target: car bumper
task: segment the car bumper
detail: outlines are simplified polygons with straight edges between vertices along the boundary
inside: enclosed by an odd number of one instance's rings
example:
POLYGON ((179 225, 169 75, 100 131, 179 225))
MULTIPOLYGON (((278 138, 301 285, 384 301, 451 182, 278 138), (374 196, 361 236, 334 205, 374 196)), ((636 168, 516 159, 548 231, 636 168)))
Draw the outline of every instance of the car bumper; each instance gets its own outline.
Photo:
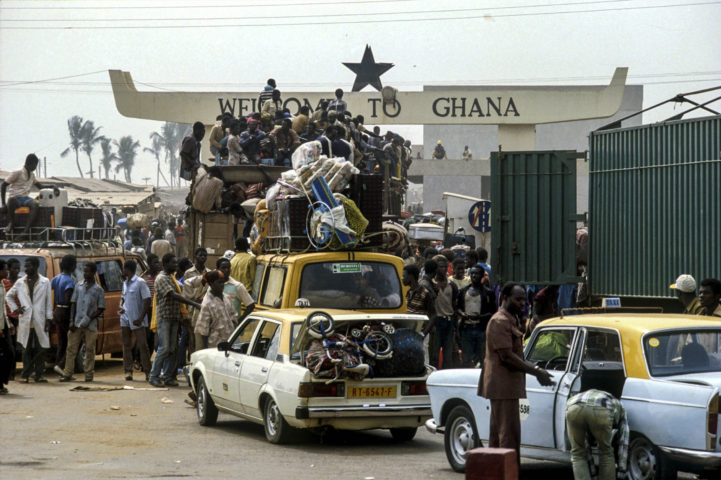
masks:
POLYGON ((663 454, 672 461, 688 465, 711 469, 721 468, 721 452, 702 451, 670 447, 659 447, 663 454))
POLYGON ((444 427, 440 426, 435 422, 434 418, 430 418, 432 419, 428 419, 425 423, 425 427, 427 431, 433 434, 444 434, 444 427))
POLYGON ((296 419, 337 418, 370 417, 416 416, 427 417, 432 415, 430 405, 403 405, 401 406, 377 406, 355 407, 300 407, 296 408, 296 419))

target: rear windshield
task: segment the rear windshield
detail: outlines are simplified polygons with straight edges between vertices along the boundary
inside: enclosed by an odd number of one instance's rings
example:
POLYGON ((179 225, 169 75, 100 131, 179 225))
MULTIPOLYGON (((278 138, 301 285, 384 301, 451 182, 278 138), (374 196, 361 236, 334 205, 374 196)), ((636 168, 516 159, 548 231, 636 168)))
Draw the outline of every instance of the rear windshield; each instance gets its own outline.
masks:
POLYGON ((24 267, 25 260, 30 257, 34 257, 38 259, 39 263, 38 273, 43 276, 47 277, 47 265, 44 257, 37 255, 0 255, 0 258, 7 262, 11 259, 17 259, 20 263, 20 270, 18 276, 21 277, 25 276, 24 267))
POLYGON ((654 376, 663 376, 702 372, 721 371, 721 330, 703 330, 699 329, 646 335, 643 341, 646 358, 650 373, 654 376))
POLYGON ((300 297, 308 299, 312 308, 362 309, 393 309, 402 307, 402 292, 400 280, 395 265, 383 262, 351 261, 349 262, 324 262, 309 264, 304 267, 301 278, 300 297))

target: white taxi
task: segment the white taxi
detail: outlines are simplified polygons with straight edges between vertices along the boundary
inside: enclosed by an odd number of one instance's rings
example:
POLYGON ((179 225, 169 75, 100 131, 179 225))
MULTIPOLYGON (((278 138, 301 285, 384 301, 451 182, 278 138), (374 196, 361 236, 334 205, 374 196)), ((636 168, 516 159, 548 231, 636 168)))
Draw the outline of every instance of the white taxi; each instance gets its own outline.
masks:
MULTIPOLYGON (((426 387, 426 380, 432 368, 422 363, 413 365, 403 364, 402 343, 398 342, 393 353, 382 358, 368 358, 362 362, 369 366, 366 370, 348 369, 354 373, 328 376, 319 375, 307 365, 309 347, 321 345, 308 321, 310 309, 295 309, 254 312, 241 323, 226 342, 222 342, 215 348, 192 353, 189 371, 191 385, 197 396, 197 413, 199 424, 207 426, 215 424, 220 411, 264 425, 267 439, 272 443, 284 443, 290 439, 295 429, 321 430, 327 428, 351 430, 389 429, 394 439, 401 441, 411 440, 420 426, 431 417, 430 399, 426 387), (392 374, 405 371, 403 375, 392 374)), ((332 318, 335 331, 351 338, 350 332, 376 325, 382 325, 397 338, 421 337, 419 333, 428 317, 408 314, 369 313, 326 309, 322 313, 332 318)))

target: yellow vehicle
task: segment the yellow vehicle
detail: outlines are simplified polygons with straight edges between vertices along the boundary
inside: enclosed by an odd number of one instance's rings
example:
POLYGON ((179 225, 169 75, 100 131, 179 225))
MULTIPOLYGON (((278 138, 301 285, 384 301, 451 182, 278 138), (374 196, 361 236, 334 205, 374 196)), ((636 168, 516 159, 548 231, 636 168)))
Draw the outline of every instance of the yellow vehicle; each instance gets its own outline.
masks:
POLYGON ((294 254, 265 254, 258 257, 252 292, 258 309, 278 309, 293 308, 299 297, 308 300, 311 308, 328 308, 365 311, 373 313, 402 313, 406 312, 405 291, 401 279, 403 264, 402 258, 386 254, 358 251, 320 252, 294 254))
MULTIPOLYGON (((104 289, 106 306, 104 313, 98 320, 98 334, 96 346, 96 354, 122 354, 122 339, 118 309, 122 292, 122 266, 126 259, 134 259, 138 264, 138 274, 146 269, 146 262, 136 254, 110 243, 90 241, 86 242, 47 242, 32 247, 28 244, 7 244, 17 248, 0 248, 0 257, 4 260, 17 259, 20 263, 20 276, 24 275, 23 266, 27 257, 36 257, 39 261, 39 273, 51 280, 60 273, 60 262, 63 256, 73 253, 77 258, 77 266, 73 276, 77 284, 83 281, 83 264, 92 261, 97 264, 97 283, 104 289)), ((76 369, 81 366, 84 355, 84 346, 76 361, 76 369)), ((57 345, 57 338, 53 333, 52 344, 57 345)))

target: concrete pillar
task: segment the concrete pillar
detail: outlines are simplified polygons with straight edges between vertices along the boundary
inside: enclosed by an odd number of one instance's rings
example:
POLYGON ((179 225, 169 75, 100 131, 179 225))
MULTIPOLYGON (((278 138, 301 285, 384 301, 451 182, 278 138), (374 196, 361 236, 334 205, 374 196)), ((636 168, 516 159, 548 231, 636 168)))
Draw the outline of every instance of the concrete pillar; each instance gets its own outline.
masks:
POLYGON ((498 124, 498 143, 504 151, 528 151, 535 150, 535 134, 536 126, 532 124, 498 124))

